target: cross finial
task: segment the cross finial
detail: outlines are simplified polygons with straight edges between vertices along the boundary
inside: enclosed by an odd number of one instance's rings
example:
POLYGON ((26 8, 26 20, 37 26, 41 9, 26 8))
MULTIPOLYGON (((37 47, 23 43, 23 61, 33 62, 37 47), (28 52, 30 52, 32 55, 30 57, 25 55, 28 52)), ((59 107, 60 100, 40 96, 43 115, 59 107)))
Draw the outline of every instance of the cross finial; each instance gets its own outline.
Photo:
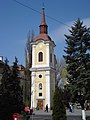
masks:
POLYGON ((44 1, 42 4, 42 8, 44 8, 44 1))

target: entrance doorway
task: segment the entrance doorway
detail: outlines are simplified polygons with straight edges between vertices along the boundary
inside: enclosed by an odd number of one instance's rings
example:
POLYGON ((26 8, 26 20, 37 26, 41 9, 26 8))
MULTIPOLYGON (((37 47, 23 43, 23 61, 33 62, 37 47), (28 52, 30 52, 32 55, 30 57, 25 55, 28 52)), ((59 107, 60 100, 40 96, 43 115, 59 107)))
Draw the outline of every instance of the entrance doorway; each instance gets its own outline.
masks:
POLYGON ((38 108, 39 110, 43 110, 43 100, 38 100, 38 101, 37 105, 38 103, 38 108))

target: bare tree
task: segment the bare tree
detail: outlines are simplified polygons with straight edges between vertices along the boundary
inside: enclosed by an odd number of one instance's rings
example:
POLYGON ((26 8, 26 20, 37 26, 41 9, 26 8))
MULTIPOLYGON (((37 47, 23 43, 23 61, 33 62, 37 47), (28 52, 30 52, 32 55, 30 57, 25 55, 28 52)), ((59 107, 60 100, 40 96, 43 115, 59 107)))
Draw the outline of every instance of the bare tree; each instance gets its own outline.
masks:
POLYGON ((67 72, 66 68, 66 64, 64 59, 57 59, 57 63, 56 72, 57 80, 57 84, 61 87, 63 87, 66 83, 67 82, 66 79, 67 72))
POLYGON ((25 101, 29 103, 28 104, 32 103, 30 102, 31 100, 31 75, 30 68, 32 64, 32 50, 31 41, 32 41, 34 37, 34 33, 33 29, 31 33, 30 30, 27 35, 27 39, 25 51, 25 57, 26 69, 25 76, 26 80, 26 84, 25 87, 26 85, 25 89, 26 93, 25 91, 25 101))

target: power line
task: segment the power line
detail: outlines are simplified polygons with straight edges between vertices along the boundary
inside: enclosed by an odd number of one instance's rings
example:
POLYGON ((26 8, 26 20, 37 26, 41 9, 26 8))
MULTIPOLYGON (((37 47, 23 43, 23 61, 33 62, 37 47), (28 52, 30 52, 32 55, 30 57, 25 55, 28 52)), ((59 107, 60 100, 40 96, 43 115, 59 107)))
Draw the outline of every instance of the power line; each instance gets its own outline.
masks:
MULTIPOLYGON (((12 0, 22 6, 32 10, 32 11, 36 12, 40 14, 43 14, 37 10, 33 9, 33 8, 22 3, 16 0, 12 0)), ((70 26, 56 19, 45 14, 45 16, 52 20, 64 25, 68 27, 70 27, 70 26)))

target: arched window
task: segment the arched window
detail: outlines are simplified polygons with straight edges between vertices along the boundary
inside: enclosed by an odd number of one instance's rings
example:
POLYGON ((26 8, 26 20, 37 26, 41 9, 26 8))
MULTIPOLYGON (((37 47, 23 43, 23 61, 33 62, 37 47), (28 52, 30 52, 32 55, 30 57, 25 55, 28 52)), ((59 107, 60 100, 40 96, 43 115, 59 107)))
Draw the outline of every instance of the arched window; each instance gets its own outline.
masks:
POLYGON ((38 57, 38 61, 41 62, 43 61, 43 53, 41 52, 39 52, 38 57))
POLYGON ((39 89, 42 90, 42 83, 39 84, 39 89))

